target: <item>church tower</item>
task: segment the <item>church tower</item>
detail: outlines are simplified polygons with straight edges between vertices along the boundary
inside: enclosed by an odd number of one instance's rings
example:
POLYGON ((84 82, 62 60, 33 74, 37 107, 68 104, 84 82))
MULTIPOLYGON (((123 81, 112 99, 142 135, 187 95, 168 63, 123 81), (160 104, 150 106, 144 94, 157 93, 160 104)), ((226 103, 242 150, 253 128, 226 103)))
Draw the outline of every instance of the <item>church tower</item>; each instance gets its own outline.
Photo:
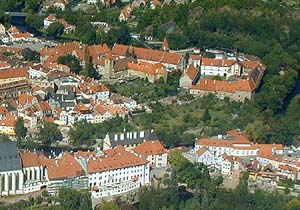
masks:
POLYGON ((169 44, 166 38, 165 37, 161 48, 162 51, 169 52, 170 49, 169 44))
POLYGON ((111 78, 113 75, 113 58, 111 52, 109 52, 105 59, 105 63, 104 67, 103 76, 106 78, 111 78))

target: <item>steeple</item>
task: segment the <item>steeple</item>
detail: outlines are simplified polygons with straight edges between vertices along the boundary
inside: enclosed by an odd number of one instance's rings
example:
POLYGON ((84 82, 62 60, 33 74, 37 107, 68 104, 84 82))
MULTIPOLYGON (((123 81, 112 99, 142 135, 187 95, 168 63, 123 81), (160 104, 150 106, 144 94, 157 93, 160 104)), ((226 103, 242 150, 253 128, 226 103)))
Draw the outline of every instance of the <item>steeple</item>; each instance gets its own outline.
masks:
POLYGON ((168 52, 170 50, 168 42, 166 38, 165 37, 162 45, 161 50, 164 51, 168 52))

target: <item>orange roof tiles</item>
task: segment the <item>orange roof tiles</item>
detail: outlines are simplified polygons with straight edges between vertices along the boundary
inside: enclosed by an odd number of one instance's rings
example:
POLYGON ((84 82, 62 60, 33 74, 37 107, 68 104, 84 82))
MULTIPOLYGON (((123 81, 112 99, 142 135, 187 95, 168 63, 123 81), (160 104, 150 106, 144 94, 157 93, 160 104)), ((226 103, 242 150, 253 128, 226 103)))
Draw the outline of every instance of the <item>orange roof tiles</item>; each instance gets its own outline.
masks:
POLYGON ((88 158, 96 156, 96 152, 94 151, 91 152, 87 151, 79 151, 75 153, 75 157, 78 158, 88 158))
POLYGON ((104 106, 100 104, 96 106, 95 105, 94 110, 96 110, 99 114, 104 115, 107 111, 104 107, 104 106))
POLYGON ((208 91, 214 91, 227 92, 246 91, 250 92, 254 91, 256 87, 255 86, 254 82, 252 80, 240 79, 237 81, 232 81, 234 82, 228 81, 210 80, 203 79, 197 84, 192 86, 192 89, 208 91))
POLYGON ((130 51, 137 56, 138 59, 140 59, 158 62, 174 64, 176 65, 179 64, 181 59, 182 59, 182 55, 181 54, 165 52, 157 50, 154 50, 136 47, 128 46, 119 44, 115 44, 113 47, 112 52, 113 55, 124 56, 126 56, 126 52, 129 50, 130 51))
POLYGON ((4 106, 0 106, 0 114, 3 115, 7 114, 8 113, 8 109, 4 106))
POLYGON ((42 101, 38 102, 38 105, 37 105, 39 109, 39 110, 44 111, 51 111, 52 110, 48 102, 46 101, 42 101))
POLYGON ((8 31, 9 33, 14 34, 20 33, 20 31, 16 28, 18 27, 13 26, 9 28, 8 31))
POLYGON ((260 68, 264 69, 267 67, 259 61, 252 61, 246 60, 248 61, 241 61, 240 64, 244 67, 248 69, 254 69, 260 67, 260 68))
POLYGON ((207 150, 208 152, 208 148, 204 146, 202 147, 198 150, 196 152, 198 156, 199 156, 203 155, 207 150))
POLYGON ((107 45, 106 44, 100 45, 95 45, 87 46, 86 44, 82 44, 78 42, 67 42, 69 43, 64 43, 52 48, 45 47, 40 50, 41 56, 47 57, 46 58, 45 63, 52 63, 56 62, 59 56, 64 56, 68 54, 70 54, 74 55, 80 59, 78 60, 84 60, 85 58, 85 49, 87 49, 89 54, 92 58, 93 62, 95 62, 99 60, 100 55, 106 54, 110 51, 107 45))
POLYGON ((297 168, 293 167, 289 165, 280 165, 279 168, 281 171, 287 171, 292 173, 293 174, 297 174, 297 170, 298 172, 297 168))
POLYGON ((274 153, 274 149, 277 150, 283 150, 283 145, 281 144, 258 144, 259 151, 258 154, 259 157, 269 158, 273 158, 274 153))
POLYGON ((5 61, 0 61, 0 69, 6 68, 10 68, 11 67, 10 64, 5 61))
POLYGON ((7 113, 5 116, 5 118, 0 120, 0 126, 6 126, 13 127, 15 124, 17 120, 17 117, 16 117, 12 114, 11 113, 7 113))
POLYGON ((0 79, 16 78, 20 78, 23 77, 28 78, 27 68, 25 67, 19 67, 17 68, 11 68, 1 69, 0 72, 0 79))
MULTIPOLYGON (((197 140, 196 143, 196 144, 200 145, 209 146, 230 147, 239 148, 243 148, 242 144, 251 144, 250 140, 248 139, 247 135, 241 133, 241 134, 236 135, 227 137, 234 137, 233 139, 209 138, 202 138, 197 140), (241 144, 241 146, 236 146, 239 144, 241 144)), ((255 145, 248 145, 250 146, 245 146, 245 148, 253 149, 257 149, 255 145)), ((229 132, 234 134, 233 131, 231 131, 229 132)))
POLYGON ((23 93, 19 96, 19 99, 18 100, 20 105, 23 106, 27 104, 32 104, 33 99, 35 98, 34 96, 23 93))
POLYGON ((145 156, 150 155, 157 155, 167 153, 167 151, 160 142, 159 140, 155 140, 153 141, 146 141, 139 145, 134 148, 133 151, 138 154, 145 156))
POLYGON ((31 152, 21 152, 20 154, 23 167, 30 167, 43 165, 42 163, 42 159, 46 158, 45 157, 44 155, 41 155, 37 153, 31 152))
POLYGON ((82 103, 81 102, 77 104, 74 108, 75 111, 78 112, 85 112, 89 111, 89 108, 82 103))
POLYGON ((146 62, 140 62, 137 64, 129 62, 128 64, 128 68, 135 71, 143 72, 147 74, 158 75, 156 74, 163 75, 164 75, 166 71, 164 65, 160 64, 153 64, 146 62))
POLYGON ((201 65, 210 66, 220 66, 227 67, 227 66, 229 67, 236 63, 236 61, 234 60, 221 59, 207 58, 202 58, 201 61, 201 65))
POLYGON ((111 152, 112 154, 108 156, 98 157, 94 159, 90 159, 87 164, 87 169, 88 173, 94 173, 112 170, 122 168, 137 166, 146 164, 148 161, 133 154, 125 151, 124 147, 123 149, 119 149, 118 148, 119 152, 111 152))
POLYGON ((190 64, 187 70, 187 74, 191 80, 194 80, 195 78, 198 74, 199 70, 192 64, 190 64))
POLYGON ((50 180, 61 179, 75 177, 81 176, 85 174, 84 170, 71 154, 66 152, 67 153, 64 153, 63 157, 58 159, 45 159, 43 160, 44 164, 48 167, 48 175, 50 180))

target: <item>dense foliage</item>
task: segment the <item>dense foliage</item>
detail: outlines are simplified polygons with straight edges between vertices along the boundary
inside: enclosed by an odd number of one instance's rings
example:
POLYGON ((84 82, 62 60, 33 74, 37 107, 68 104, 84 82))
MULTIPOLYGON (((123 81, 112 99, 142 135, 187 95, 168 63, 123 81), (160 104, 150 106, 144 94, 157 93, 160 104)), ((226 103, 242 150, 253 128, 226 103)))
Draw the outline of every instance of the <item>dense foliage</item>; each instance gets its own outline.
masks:
POLYGON ((58 128, 59 127, 55 124, 50 122, 45 121, 39 128, 38 136, 38 140, 44 144, 42 145, 46 145, 48 146, 52 144, 62 140, 62 134, 58 128))
POLYGON ((92 124, 85 121, 80 122, 76 123, 74 127, 69 131, 69 135, 71 140, 75 146, 79 146, 84 145, 90 146, 94 144, 96 139, 102 139, 104 138, 106 134, 110 133, 121 132, 125 130, 127 131, 131 131, 132 127, 129 123, 124 121, 121 117, 116 117, 105 123, 92 124))

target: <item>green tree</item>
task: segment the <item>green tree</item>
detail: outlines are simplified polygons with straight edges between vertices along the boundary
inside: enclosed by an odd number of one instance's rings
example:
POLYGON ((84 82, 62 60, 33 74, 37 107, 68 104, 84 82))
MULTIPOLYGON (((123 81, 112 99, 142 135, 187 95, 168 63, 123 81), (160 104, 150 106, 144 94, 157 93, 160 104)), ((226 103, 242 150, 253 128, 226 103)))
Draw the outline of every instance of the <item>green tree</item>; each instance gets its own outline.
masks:
POLYGON ((74 127, 70 129, 69 134, 71 140, 75 146, 79 146, 86 145, 90 146, 94 144, 94 136, 95 130, 93 124, 89 123, 88 123, 85 121, 81 122, 76 123, 74 127))
POLYGON ((205 110, 202 117, 202 121, 206 123, 210 121, 211 119, 210 113, 209 113, 208 109, 205 109, 205 110))
POLYGON ((53 123, 47 122, 45 121, 41 127, 40 125, 38 136, 38 140, 44 144, 45 145, 51 145, 51 144, 56 142, 57 141, 61 141, 63 137, 61 131, 59 130, 57 125, 53 123))
POLYGON ((115 203, 111 201, 109 202, 103 201, 98 209, 99 210, 121 210, 121 208, 115 203))
POLYGON ((18 118, 15 125, 15 129, 16 135, 18 139, 19 140, 23 139, 23 137, 24 139, 27 133, 27 129, 28 128, 24 127, 24 122, 23 118, 18 118))
POLYGON ((26 25, 28 28, 36 31, 43 27, 43 18, 44 20, 43 16, 39 15, 35 13, 33 14, 28 14, 25 20, 26 25))
POLYGON ((62 188, 60 189, 59 190, 58 197, 61 204, 64 208, 64 209, 71 210, 87 210, 92 209, 92 205, 91 196, 89 192, 85 192, 85 191, 80 192, 76 190, 70 189, 62 188))
POLYGON ((32 50, 28 48, 25 48, 22 52, 22 54, 25 60, 27 61, 31 61, 40 62, 40 53, 36 51, 32 50))
POLYGON ((62 35, 63 33, 64 27, 62 23, 58 22, 53 22, 55 23, 50 24, 48 28, 47 29, 47 36, 50 37, 56 38, 62 35))
POLYGON ((70 71, 76 74, 79 74, 82 70, 82 66, 81 68, 80 62, 77 57, 76 57, 73 55, 67 54, 69 55, 66 55, 58 57, 57 62, 58 64, 62 64, 67 65, 70 69, 70 71))

